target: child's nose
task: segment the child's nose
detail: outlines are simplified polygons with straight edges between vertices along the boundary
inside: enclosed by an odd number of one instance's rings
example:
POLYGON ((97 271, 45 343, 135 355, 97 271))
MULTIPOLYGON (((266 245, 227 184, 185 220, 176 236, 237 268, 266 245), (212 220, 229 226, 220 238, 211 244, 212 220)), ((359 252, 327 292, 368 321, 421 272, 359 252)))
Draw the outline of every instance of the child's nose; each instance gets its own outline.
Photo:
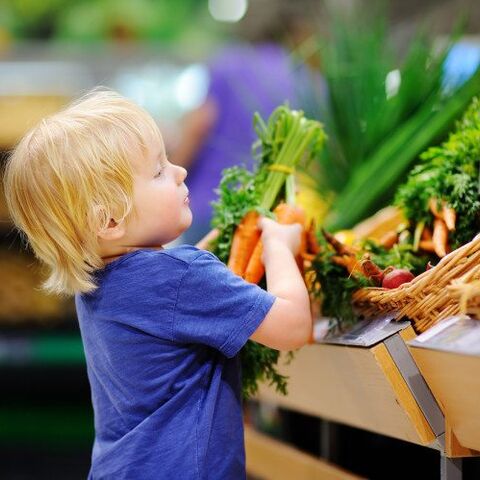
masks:
POLYGON ((177 170, 177 176, 179 183, 183 183, 187 176, 187 170, 184 168, 180 166, 176 166, 177 170))

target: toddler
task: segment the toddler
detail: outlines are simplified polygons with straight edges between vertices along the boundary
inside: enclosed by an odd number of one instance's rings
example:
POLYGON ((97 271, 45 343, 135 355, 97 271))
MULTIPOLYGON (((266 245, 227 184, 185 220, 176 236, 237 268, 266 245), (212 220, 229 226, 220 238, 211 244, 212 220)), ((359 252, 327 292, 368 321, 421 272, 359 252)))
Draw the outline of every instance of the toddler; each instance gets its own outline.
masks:
POLYGON ((312 329, 309 298, 294 258, 300 243, 300 225, 282 226, 268 219, 261 219, 268 292, 234 275, 212 253, 192 246, 162 248, 187 230, 192 220, 185 180, 187 171, 168 162, 161 135, 153 119, 141 108, 113 91, 94 90, 62 111, 43 120, 20 141, 7 162, 4 179, 7 202, 15 225, 25 234, 36 256, 50 269, 44 288, 52 293, 74 294, 85 353, 94 411, 95 435, 89 479, 139 480, 160 479, 245 479, 245 470, 239 360, 238 353, 249 338, 275 349, 290 350, 305 345, 312 329))

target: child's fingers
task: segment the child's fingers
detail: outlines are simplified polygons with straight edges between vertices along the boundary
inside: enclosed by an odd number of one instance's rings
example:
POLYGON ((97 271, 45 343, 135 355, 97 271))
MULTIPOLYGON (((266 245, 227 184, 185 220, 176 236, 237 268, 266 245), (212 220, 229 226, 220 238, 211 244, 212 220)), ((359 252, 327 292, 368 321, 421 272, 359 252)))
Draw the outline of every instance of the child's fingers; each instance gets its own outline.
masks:
POLYGON ((299 235, 302 232, 303 228, 303 226, 299 223, 295 223, 288 226, 292 227, 299 235))
POLYGON ((258 226, 262 231, 265 227, 266 228, 273 223, 277 223, 271 219, 267 217, 263 216, 261 216, 258 221, 258 226))
POLYGON ((299 233, 301 233, 303 226, 299 223, 290 224, 286 225, 284 224, 280 224, 277 222, 267 217, 260 217, 258 223, 258 227, 262 230, 271 226, 279 226, 280 228, 284 228, 293 230, 299 233))

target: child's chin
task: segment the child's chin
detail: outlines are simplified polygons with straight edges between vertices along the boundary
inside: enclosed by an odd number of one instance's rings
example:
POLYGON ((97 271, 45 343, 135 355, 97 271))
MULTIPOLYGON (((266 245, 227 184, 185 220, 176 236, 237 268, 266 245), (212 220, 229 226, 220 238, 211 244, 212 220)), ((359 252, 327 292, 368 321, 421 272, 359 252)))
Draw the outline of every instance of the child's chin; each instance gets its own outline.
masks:
POLYGON ((189 229, 192 224, 192 216, 190 216, 190 217, 187 221, 186 220, 182 226, 182 229, 180 234, 182 234, 187 230, 189 229))

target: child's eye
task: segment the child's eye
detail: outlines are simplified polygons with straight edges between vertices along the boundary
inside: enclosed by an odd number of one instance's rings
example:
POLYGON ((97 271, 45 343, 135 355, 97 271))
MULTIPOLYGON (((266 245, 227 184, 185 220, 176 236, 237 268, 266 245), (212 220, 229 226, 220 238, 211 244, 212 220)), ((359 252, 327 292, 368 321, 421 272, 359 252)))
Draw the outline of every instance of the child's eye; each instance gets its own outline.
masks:
POLYGON ((164 168, 162 168, 155 174, 155 178, 157 178, 161 176, 164 170, 164 168))

